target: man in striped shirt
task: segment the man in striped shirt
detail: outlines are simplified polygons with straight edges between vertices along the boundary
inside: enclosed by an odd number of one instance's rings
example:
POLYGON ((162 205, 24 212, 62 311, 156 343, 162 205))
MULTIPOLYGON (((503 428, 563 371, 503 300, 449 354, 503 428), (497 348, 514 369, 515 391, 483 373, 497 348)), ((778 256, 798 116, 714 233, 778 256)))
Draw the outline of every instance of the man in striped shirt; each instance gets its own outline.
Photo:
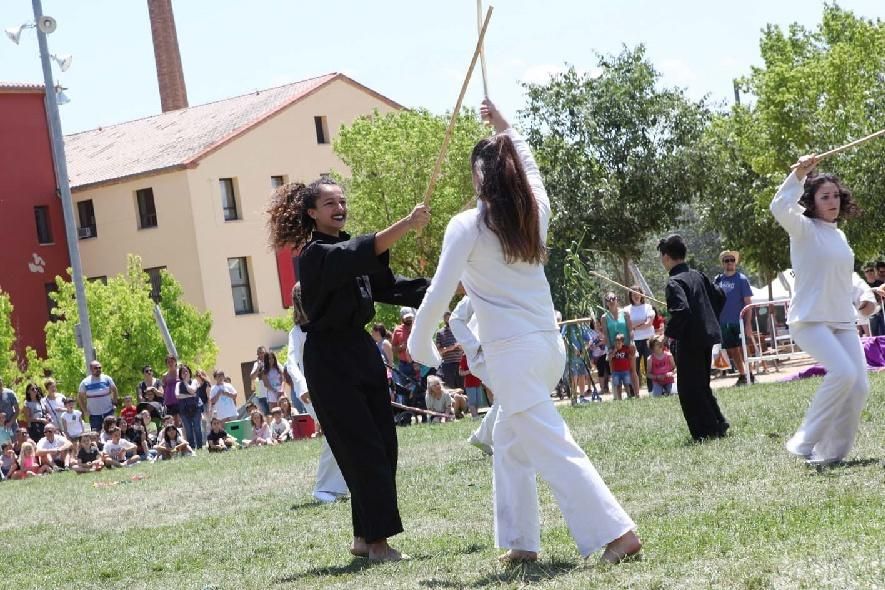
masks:
POLYGON ((83 414, 88 414, 91 428, 96 431, 100 430, 105 417, 114 414, 114 409, 117 403, 118 392, 115 383, 111 377, 102 373, 102 365, 95 359, 90 364, 90 374, 80 383, 78 399, 80 408, 83 414))

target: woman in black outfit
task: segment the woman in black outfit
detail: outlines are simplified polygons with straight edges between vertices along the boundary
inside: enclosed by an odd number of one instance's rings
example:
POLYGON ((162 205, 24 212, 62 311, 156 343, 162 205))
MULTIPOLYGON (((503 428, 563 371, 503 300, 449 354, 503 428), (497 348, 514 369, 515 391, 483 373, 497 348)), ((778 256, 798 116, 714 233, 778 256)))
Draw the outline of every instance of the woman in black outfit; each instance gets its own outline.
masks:
POLYGON ((381 232, 352 238, 343 231, 347 215, 346 200, 340 187, 332 180, 323 178, 307 186, 293 182, 277 189, 268 210, 272 246, 302 248, 296 268, 302 291, 302 303, 310 323, 304 327, 307 334, 304 351, 304 370, 310 396, 329 445, 350 489, 354 539, 350 553, 376 560, 395 561, 405 557, 386 543, 388 538, 403 531, 397 505, 396 490, 397 441, 384 366, 375 343, 364 327, 373 319, 375 301, 402 306, 418 307, 430 282, 426 279, 409 280, 394 276, 389 268, 389 249, 409 231, 421 229, 429 222, 430 211, 419 203, 409 215, 381 232))

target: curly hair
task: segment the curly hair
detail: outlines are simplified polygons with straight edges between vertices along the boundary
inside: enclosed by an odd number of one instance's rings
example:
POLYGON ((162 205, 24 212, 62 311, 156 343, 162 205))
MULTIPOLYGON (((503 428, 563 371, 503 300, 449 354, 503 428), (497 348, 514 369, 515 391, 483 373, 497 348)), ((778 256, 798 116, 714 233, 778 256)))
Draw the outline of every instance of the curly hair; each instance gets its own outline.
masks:
POLYGON ((332 178, 323 177, 307 185, 300 183, 288 183, 277 188, 273 193, 267 210, 270 245, 275 248, 290 246, 296 249, 308 242, 315 227, 315 221, 307 214, 308 210, 316 207, 316 201, 323 185, 339 186, 332 178))
POLYGON ((481 213, 482 222, 499 238, 507 264, 520 261, 532 264, 546 263, 547 251, 540 234, 538 206, 512 140, 507 134, 498 134, 477 143, 471 154, 471 166, 479 180, 479 199, 488 205, 481 213))
POLYGON ((804 191, 799 200, 799 204, 804 208, 804 215, 813 218, 817 217, 815 207, 815 195, 822 185, 829 182, 834 184, 839 192, 840 204, 840 209, 837 221, 854 218, 860 215, 861 211, 850 190, 842 184, 838 176, 828 173, 824 173, 806 177, 804 185, 804 191))

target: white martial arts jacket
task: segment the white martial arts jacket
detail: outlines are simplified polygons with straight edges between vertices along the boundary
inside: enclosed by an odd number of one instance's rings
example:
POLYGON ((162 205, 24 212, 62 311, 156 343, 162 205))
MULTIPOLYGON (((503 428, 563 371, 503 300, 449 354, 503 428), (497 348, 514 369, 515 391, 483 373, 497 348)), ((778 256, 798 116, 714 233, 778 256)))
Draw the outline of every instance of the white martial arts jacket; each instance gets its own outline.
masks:
MULTIPOLYGON (((450 220, 445 233, 438 267, 416 316, 408 345, 409 352, 415 360, 427 366, 439 366, 441 359, 433 341, 433 335, 460 281, 470 298, 484 344, 519 337, 533 332, 557 330, 550 290, 542 264, 506 263, 498 237, 481 222, 478 207, 460 213, 450 220)), ((505 131, 513 140, 538 206, 541 240, 546 241, 551 212, 550 204, 539 170, 529 147, 523 138, 512 128, 505 131)))
POLYGON ((790 304, 787 321, 790 325, 800 322, 823 322, 839 328, 852 329, 855 325, 853 274, 854 254, 843 232, 833 223, 805 216, 805 209, 798 203, 805 186, 792 172, 785 180, 770 204, 770 209, 776 220, 790 235, 790 256, 795 278, 794 296, 790 304))

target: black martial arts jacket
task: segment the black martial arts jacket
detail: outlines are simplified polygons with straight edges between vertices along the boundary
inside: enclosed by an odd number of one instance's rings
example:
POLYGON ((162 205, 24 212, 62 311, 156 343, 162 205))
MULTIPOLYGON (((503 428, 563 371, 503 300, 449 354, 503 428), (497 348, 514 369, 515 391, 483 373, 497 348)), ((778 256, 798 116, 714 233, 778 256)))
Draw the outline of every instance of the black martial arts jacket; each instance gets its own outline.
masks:
POLYGON ((665 335, 678 341, 680 346, 693 347, 710 347, 721 342, 721 336, 718 318, 727 298, 723 291, 711 282, 707 276, 697 270, 691 269, 683 262, 673 267, 669 272, 669 277, 666 288, 666 299, 671 318, 665 329, 665 335))
POLYGON ((352 238, 342 231, 338 238, 315 231, 307 245, 303 248, 296 261, 296 273, 301 284, 302 303, 309 322, 304 328, 306 332, 351 331, 363 328, 375 315, 374 301, 412 307, 420 306, 430 282, 427 278, 410 279, 394 276, 389 267, 389 251, 375 256, 375 234, 362 235, 352 238))

